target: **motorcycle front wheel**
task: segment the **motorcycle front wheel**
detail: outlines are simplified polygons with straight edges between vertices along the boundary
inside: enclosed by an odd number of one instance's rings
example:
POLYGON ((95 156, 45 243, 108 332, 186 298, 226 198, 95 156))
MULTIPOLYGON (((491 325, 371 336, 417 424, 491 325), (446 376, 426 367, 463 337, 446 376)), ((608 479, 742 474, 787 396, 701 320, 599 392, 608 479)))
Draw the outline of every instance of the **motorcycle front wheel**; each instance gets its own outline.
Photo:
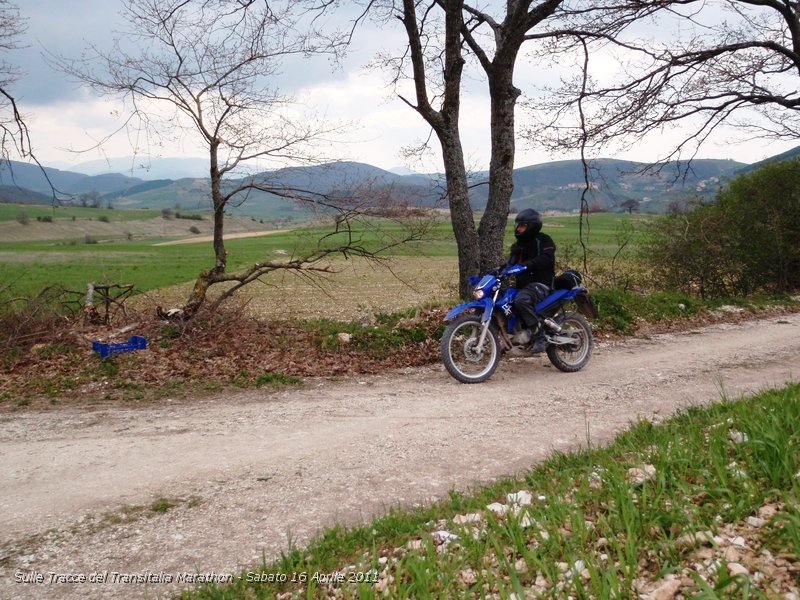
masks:
POLYGON ((478 347, 483 326, 479 317, 472 314, 463 314, 450 323, 445 329, 440 345, 440 349, 443 363, 447 371, 457 380, 463 383, 479 383, 484 381, 492 375, 498 366, 501 354, 499 342, 494 327, 490 326, 482 346, 478 347))
POLYGON ((590 324, 583 315, 575 312, 567 312, 555 318, 562 328, 557 337, 571 337, 575 342, 561 345, 551 344, 546 349, 549 360, 555 367, 564 372, 576 372, 583 368, 590 360, 593 348, 593 338, 590 324))

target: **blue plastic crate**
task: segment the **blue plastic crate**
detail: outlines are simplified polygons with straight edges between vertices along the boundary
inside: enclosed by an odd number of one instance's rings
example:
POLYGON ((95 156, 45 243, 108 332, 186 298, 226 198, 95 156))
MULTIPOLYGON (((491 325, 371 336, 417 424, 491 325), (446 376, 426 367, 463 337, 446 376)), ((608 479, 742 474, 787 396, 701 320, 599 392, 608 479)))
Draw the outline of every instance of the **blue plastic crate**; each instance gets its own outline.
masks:
POLYGON ((131 336, 127 343, 104 343, 97 341, 92 341, 92 347, 93 351, 99 354, 101 358, 106 358, 114 354, 128 352, 145 349, 147 348, 147 339, 143 336, 131 336))

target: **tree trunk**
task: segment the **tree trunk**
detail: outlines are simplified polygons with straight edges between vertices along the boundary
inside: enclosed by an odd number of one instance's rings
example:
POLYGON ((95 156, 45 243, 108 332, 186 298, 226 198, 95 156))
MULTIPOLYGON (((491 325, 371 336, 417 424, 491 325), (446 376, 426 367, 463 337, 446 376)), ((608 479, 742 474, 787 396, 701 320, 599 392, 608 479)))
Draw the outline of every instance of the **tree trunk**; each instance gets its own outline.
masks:
POLYGON ((513 85, 513 75, 519 49, 524 41, 524 29, 521 25, 521 17, 507 19, 502 33, 497 38, 497 49, 491 63, 484 63, 490 92, 491 110, 490 120, 491 154, 487 205, 479 227, 481 262, 481 269, 486 270, 501 264, 504 258, 504 237, 510 206, 510 199, 513 192, 513 174, 515 163, 515 113, 516 103, 521 91, 513 85))
POLYGON ((195 282, 189 297, 181 310, 180 319, 185 320, 189 320, 194 317, 197 312, 204 303, 206 299, 207 290, 213 282, 213 275, 211 270, 203 270, 198 276, 195 282))
POLYGON ((210 144, 210 171, 211 193, 214 212, 214 235, 213 244, 215 255, 215 266, 213 270, 213 274, 221 274, 225 272, 226 266, 227 254, 224 243, 224 212, 227 200, 222 194, 221 189, 221 175, 218 162, 218 149, 220 141, 216 139, 210 144))
POLYGON ((437 110, 431 105, 427 83, 427 65, 424 54, 424 46, 416 11, 418 6, 415 0, 403 0, 403 23, 407 33, 415 86, 416 104, 409 103, 433 129, 441 145, 452 225, 457 245, 459 270, 459 294, 466 299, 472 294, 467 278, 480 272, 480 247, 473 214, 469 201, 469 191, 459 128, 461 81, 464 63, 461 32, 463 24, 463 2, 459 0, 441 0, 440 7, 445 11, 443 82, 444 86, 441 109, 437 110))
POLYGON ((515 153, 515 112, 516 101, 520 93, 512 84, 513 62, 508 66, 499 64, 490 76, 491 106, 491 155, 487 206, 479 226, 481 270, 487 270, 503 263, 504 255, 504 235, 510 207, 510 200, 513 190, 513 177, 515 153))
POLYGON ((472 289, 468 282, 468 278, 481 272, 480 249, 479 237, 475 225, 473 212, 469 202, 469 191, 459 132, 455 131, 440 135, 444 165, 451 222, 457 245, 459 272, 459 295, 466 299, 471 297, 472 289))
POLYGON ((227 200, 223 195, 221 189, 221 175, 218 162, 218 154, 219 140, 214 140, 210 145, 210 172, 211 194, 214 213, 213 232, 213 245, 215 256, 215 266, 209 270, 203 270, 196 279, 191 293, 181 310, 180 319, 187 320, 192 319, 205 302, 209 287, 218 281, 217 276, 225 274, 227 254, 224 242, 224 212, 227 200))

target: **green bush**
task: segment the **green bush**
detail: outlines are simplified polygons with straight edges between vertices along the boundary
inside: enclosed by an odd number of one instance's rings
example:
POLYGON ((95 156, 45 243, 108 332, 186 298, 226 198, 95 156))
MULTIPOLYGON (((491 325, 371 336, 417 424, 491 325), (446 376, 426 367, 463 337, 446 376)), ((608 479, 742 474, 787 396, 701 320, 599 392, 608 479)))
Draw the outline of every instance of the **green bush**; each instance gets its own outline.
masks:
POLYGON ((688 296, 677 292, 656 292, 648 294, 639 294, 634 292, 615 289, 601 289, 593 291, 593 296, 597 306, 599 315, 598 326, 602 329, 606 329, 620 333, 631 334, 636 330, 636 319, 643 319, 649 322, 672 321, 678 318, 689 316, 698 313, 698 304, 688 296))
POLYGON ((767 165, 757 170, 740 175, 721 192, 713 204, 697 204, 685 212, 670 215, 654 223, 643 245, 642 256, 650 266, 657 284, 664 289, 677 289, 704 297, 746 295, 761 291, 788 291, 800 287, 800 158, 767 165))
POLYGON ((796 159, 768 165, 752 173, 739 177, 721 194, 717 203, 720 213, 731 215, 731 224, 737 243, 738 256, 742 259, 747 275, 759 289, 763 287, 783 291, 800 288, 800 160, 796 159))

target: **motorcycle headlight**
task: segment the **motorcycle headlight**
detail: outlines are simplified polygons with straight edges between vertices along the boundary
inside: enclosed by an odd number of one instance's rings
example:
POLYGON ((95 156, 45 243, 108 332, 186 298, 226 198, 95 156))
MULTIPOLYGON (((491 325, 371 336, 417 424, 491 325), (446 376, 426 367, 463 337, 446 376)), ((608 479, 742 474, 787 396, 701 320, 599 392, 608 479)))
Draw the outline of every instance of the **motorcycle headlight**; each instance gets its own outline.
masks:
POLYGON ((485 294, 484 290, 480 289, 477 289, 473 291, 473 295, 475 299, 480 300, 484 298, 485 294))

